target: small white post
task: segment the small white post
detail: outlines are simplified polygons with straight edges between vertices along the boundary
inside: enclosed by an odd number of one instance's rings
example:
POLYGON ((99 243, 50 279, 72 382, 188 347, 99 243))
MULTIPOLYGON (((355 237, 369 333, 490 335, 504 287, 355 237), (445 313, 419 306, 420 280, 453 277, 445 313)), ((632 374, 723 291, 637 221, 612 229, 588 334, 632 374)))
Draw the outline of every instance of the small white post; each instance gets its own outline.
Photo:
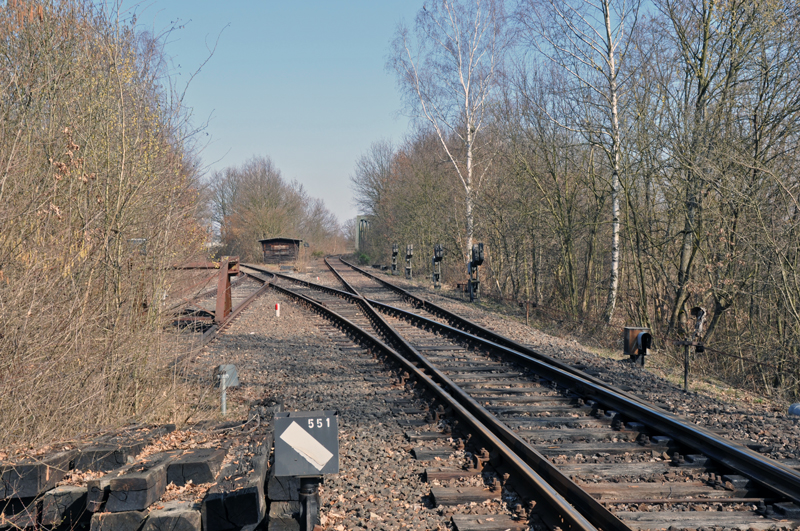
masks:
POLYGON ((220 380, 221 396, 221 413, 224 417, 226 414, 226 385, 228 377, 227 372, 224 372, 219 375, 220 380))
POLYGON ((276 313, 276 317, 280 317, 280 303, 276 303, 275 308, 276 313))

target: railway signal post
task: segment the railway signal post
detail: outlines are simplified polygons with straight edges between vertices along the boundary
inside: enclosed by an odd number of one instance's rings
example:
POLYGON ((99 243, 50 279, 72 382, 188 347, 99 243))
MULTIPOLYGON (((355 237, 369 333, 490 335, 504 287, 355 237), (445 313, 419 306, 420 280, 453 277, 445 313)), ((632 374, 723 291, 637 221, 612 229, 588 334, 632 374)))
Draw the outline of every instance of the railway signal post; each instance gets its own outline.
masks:
POLYGON ((623 348, 624 354, 629 356, 632 362, 644 366, 645 364, 645 358, 652 346, 652 336, 649 328, 645 327, 625 327, 623 333, 623 348))
POLYGON ((433 266, 432 279, 435 289, 441 289, 441 262, 443 258, 443 248, 441 244, 435 244, 434 249, 434 253, 432 261, 433 266))
POLYGON ((399 274, 397 263, 397 257, 399 253, 399 244, 392 244, 392 253, 391 274, 394 276, 399 274))
POLYGON ((471 260, 468 264, 468 270, 469 278, 468 285, 470 300, 471 303, 478 295, 479 283, 478 268, 484 261, 484 243, 477 243, 472 246, 471 255, 471 260))

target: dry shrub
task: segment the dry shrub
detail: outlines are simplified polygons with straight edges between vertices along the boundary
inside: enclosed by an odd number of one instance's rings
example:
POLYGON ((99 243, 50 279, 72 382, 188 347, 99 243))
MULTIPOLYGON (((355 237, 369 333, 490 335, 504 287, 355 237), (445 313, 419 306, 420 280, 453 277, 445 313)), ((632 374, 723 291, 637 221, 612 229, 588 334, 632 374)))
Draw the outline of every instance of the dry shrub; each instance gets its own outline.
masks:
POLYGON ((83 0, 57 0, 41 2, 11 2, 0 13, 0 75, 4 93, 0 100, 0 332, 0 448, 22 443, 33 445, 103 426, 132 420, 177 417, 183 395, 174 334, 164 327, 163 299, 169 284, 168 267, 197 251, 206 234, 194 220, 197 198, 194 163, 186 146, 185 115, 161 83, 163 62, 158 41, 83 0))
POLYGON ((256 156, 237 167, 230 167, 212 174, 209 184, 212 215, 220 228, 221 254, 239 256, 243 262, 262 262, 262 249, 257 240, 278 237, 284 237, 300 239, 309 244, 311 252, 333 253, 343 248, 343 239, 336 218, 325 206, 322 200, 311 198, 299 183, 286 181, 269 157, 256 156))

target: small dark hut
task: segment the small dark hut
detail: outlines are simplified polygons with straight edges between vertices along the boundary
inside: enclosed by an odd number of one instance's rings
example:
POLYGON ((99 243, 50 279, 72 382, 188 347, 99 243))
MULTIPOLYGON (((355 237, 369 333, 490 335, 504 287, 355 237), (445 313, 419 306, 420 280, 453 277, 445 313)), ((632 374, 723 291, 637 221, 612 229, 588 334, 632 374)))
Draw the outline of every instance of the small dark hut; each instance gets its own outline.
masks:
POLYGON ((264 264, 285 264, 295 262, 298 258, 299 250, 302 240, 289 238, 271 238, 267 239, 259 240, 262 246, 264 264))

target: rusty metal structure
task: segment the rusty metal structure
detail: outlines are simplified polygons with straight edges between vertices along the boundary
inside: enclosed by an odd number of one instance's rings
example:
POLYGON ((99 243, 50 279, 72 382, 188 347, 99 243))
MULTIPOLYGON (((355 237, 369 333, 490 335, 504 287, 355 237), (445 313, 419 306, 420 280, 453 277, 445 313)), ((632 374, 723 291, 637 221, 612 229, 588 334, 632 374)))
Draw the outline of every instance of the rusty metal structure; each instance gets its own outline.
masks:
POLYGON ((220 324, 224 321, 231 312, 232 308, 231 293, 231 276, 237 276, 239 273, 239 257, 228 257, 220 262, 220 272, 218 280, 215 316, 215 323, 220 324))
MULTIPOLYGON (((215 262, 193 262, 174 267, 174 269, 193 270, 200 269, 219 270, 217 283, 216 296, 216 303, 213 321, 217 326, 225 321, 230 314, 232 309, 231 288, 231 277, 236 277, 240 273, 238 256, 226 256, 215 262)), ((193 317, 192 320, 203 320, 203 317, 193 317)))

